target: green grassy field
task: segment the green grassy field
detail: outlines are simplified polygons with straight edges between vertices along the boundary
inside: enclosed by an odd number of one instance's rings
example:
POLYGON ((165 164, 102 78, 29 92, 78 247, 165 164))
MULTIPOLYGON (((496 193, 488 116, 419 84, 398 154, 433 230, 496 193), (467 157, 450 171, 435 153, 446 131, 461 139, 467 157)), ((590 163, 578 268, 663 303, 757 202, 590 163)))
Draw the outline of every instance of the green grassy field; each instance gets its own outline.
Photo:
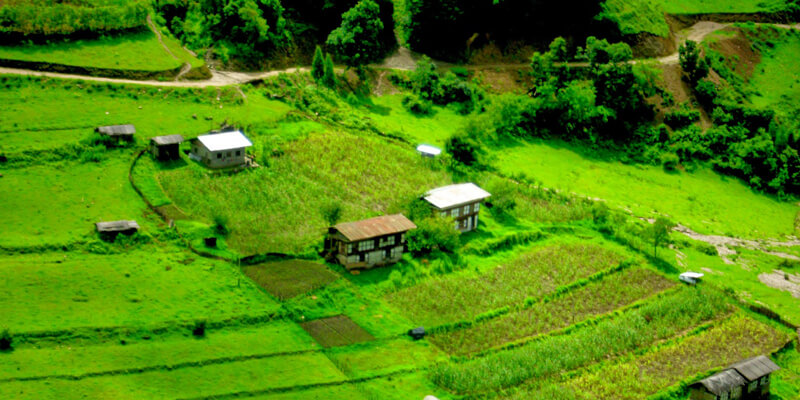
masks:
POLYGON ((368 116, 380 130, 406 139, 413 143, 425 143, 435 145, 443 148, 446 140, 456 132, 466 119, 452 109, 435 107, 435 115, 420 117, 410 113, 402 106, 402 100, 404 95, 400 94, 382 96, 372 99, 378 110, 368 116))
POLYGON ((583 154, 576 148, 562 142, 545 142, 539 141, 513 145, 497 151, 496 167, 506 174, 522 174, 549 187, 605 201, 611 206, 633 212, 637 216, 652 218, 656 215, 664 215, 701 233, 728 235, 749 238, 778 238, 793 234, 795 217, 800 209, 796 204, 779 201, 769 196, 756 193, 737 179, 719 175, 706 168, 701 168, 694 172, 665 173, 660 166, 627 165, 616 161, 607 161, 583 154))
POLYGON ((761 107, 769 107, 787 116, 800 106, 796 100, 800 94, 800 68, 794 60, 800 49, 800 35, 794 30, 784 30, 780 29, 775 31, 779 39, 773 41, 773 46, 761 46, 761 63, 756 66, 754 73, 748 83, 748 88, 754 93, 750 98, 754 105, 761 107))
POLYGON ((175 39, 166 36, 162 37, 171 52, 167 52, 151 30, 141 32, 111 36, 102 38, 49 43, 45 44, 23 44, 11 46, 0 46, 0 59, 42 62, 91 68, 149 71, 163 71, 179 68, 185 63, 189 63, 197 69, 203 65, 203 61, 186 52, 175 39))
POLYGON ((666 13, 671 14, 709 14, 724 13, 741 14, 765 12, 772 12, 782 10, 787 6, 787 0, 736 0, 732 1, 728 0, 673 0, 669 1, 663 1, 663 8, 666 13))
POLYGON ((2 256, 2 291, 7 294, 0 301, 6 310, 3 326, 16 333, 67 330, 71 328, 107 328, 131 326, 154 327, 181 321, 191 322, 197 319, 215 321, 242 316, 267 316, 278 311, 278 304, 269 298, 228 263, 200 258, 193 254, 170 246, 159 246, 155 244, 113 254, 50 253, 8 256, 2 256))

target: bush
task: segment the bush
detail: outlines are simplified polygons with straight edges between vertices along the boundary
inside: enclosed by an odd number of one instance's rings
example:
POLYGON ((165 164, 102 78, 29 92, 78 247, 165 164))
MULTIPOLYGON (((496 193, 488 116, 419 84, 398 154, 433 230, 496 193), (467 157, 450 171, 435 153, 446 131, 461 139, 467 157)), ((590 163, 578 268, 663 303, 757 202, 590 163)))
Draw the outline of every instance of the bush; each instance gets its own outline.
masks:
POLYGON ((458 162, 467 166, 480 165, 480 160, 482 153, 482 151, 478 142, 465 134, 462 133, 451 136, 446 143, 445 150, 458 162))
POLYGON ((417 115, 424 116, 432 114, 433 109, 432 102, 425 100, 414 94, 408 94, 403 97, 402 104, 405 109, 411 113, 417 115))
POLYGON ((676 154, 672 153, 664 153, 661 157, 661 162, 662 166, 665 171, 675 171, 680 162, 680 158, 676 154))
POLYGON ((230 234, 230 230, 228 226, 228 219, 225 215, 217 213, 213 215, 214 229, 220 236, 226 237, 230 234))
POLYGON ((6 328, 0 331, 0 351, 10 351, 12 348, 12 344, 13 338, 10 333, 9 329, 6 328))
POLYGON ((206 332, 207 322, 204 320, 199 320, 197 321, 196 321, 192 329, 192 334, 196 337, 204 337, 206 332))
POLYGON ((433 251, 452 252, 458 247, 460 232, 454 228, 454 220, 450 218, 445 218, 434 216, 417 222, 417 228, 409 232, 407 236, 408 246, 409 251, 415 254, 427 254, 433 251))
POLYGON ((666 113, 664 122, 669 126, 675 130, 679 130, 685 128, 694 123, 700 120, 700 111, 685 108, 666 113))

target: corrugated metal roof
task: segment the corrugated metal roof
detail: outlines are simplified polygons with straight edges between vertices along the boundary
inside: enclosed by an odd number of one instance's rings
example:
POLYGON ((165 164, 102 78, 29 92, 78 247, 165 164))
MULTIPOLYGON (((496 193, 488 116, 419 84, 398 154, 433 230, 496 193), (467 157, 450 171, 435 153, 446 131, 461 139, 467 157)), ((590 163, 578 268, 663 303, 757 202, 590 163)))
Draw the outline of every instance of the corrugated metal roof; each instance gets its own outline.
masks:
POLYGON ((151 138, 151 140, 158 145, 164 145, 182 143, 183 139, 182 135, 176 134, 172 135, 158 136, 151 138))
POLYGON ((230 132, 218 133, 214 134, 202 135, 197 138, 209 151, 220 151, 244 148, 252 146, 252 142, 240 131, 232 131, 230 132))
POLYGON ((705 275, 702 273, 693 272, 689 271, 690 272, 685 272, 680 274, 681 276, 685 276, 690 278, 697 279, 701 278, 705 275))
POLYGON ((394 215, 382 216, 355 222, 343 223, 338 224, 333 227, 350 241, 356 241, 386 235, 404 232, 416 228, 416 225, 402 214, 396 214, 394 215))
POLYGON ((437 156, 441 153, 441 149, 431 145, 423 144, 419 144, 421 145, 417 146, 416 150, 424 155, 437 156))
POLYGON ((441 187, 433 189, 426 193, 424 199, 439 209, 444 209, 485 199, 492 195, 473 183, 465 183, 441 187))
POLYGON ((135 134, 136 131, 134 125, 130 124, 124 125, 101 126, 96 128, 95 131, 110 136, 127 136, 135 134))
POLYGON ((96 223, 96 228, 98 232, 118 232, 133 229, 139 230, 139 226, 136 221, 132 220, 121 220, 119 221, 100 222, 96 223))
POLYGON ((735 370, 748 380, 753 381, 780 369, 781 368, 774 363, 767 357, 762 355, 745 360, 744 360, 733 365, 730 368, 735 370))
POLYGON ((710 392, 716 395, 719 395, 725 392, 729 392, 733 387, 743 386, 747 383, 744 378, 732 369, 728 369, 701 380, 693 385, 702 385, 710 392))

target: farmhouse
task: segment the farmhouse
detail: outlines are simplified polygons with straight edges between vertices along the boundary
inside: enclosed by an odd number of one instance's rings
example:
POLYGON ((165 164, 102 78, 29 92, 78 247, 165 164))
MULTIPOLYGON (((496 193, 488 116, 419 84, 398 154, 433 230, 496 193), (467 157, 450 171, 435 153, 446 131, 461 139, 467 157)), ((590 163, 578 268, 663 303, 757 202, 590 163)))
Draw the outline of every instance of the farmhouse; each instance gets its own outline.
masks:
POLYGON ((183 138, 181 135, 176 134, 174 135, 159 136, 151 138, 150 145, 150 151, 154 158, 163 161, 175 160, 180 159, 179 148, 183 138))
POLYGON ((130 220, 118 220, 120 221, 98 222, 96 224, 96 230, 103 238, 112 240, 116 238, 116 236, 120 234, 131 235, 135 233, 139 230, 139 226, 136 221, 130 220))
POLYGON ((426 193, 424 199, 433 207, 434 212, 444 217, 452 217, 455 221, 455 228, 463 232, 471 231, 477 227, 478 223, 478 216, 480 209, 480 205, 483 200, 492 195, 473 183, 465 183, 446 186, 433 189, 426 193))
POLYGON ((134 135, 136 131, 134 125, 130 124, 123 125, 99 126, 94 131, 109 137, 115 138, 119 140, 129 141, 133 140, 134 135))
POLYGON ((243 165, 246 163, 245 152, 246 148, 252 146, 252 142, 240 131, 233 131, 229 132, 217 133, 199 136, 192 142, 191 151, 191 158, 201 162, 210 168, 223 168, 243 165))
POLYGON ((780 368, 768 358, 762 355, 736 363, 725 370, 693 384, 690 387, 690 400, 725 400, 730 399, 753 400, 769 398, 770 374, 780 368))
POLYGON ((402 258, 406 242, 405 233, 410 230, 415 229, 416 225, 401 214, 377 217, 361 221, 338 224, 330 228, 325 243, 326 253, 348 269, 367 268, 394 263, 402 258))

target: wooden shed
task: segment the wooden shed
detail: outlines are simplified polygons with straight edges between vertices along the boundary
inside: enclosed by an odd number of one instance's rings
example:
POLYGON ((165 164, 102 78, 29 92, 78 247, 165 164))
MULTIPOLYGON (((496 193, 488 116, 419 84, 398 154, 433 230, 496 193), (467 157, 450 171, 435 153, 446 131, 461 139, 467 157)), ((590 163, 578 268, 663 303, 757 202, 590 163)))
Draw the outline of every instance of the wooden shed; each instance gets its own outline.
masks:
POLYGON ((130 124, 124 124, 126 125, 121 125, 101 126, 96 128, 95 131, 103 135, 121 140, 128 141, 132 141, 134 137, 136 131, 134 125, 130 124))
POLYGON ((769 398, 770 380, 771 373, 781 369, 767 357, 762 355, 739 362, 722 371, 689 386, 691 400, 760 400, 769 398))
POLYGON ((151 138, 150 145, 150 151, 154 158, 163 161, 176 160, 180 159, 180 143, 182 143, 183 139, 181 135, 176 134, 174 135, 159 136, 151 138))
POLYGON ((97 232, 105 239, 114 240, 118 234, 132 235, 137 232, 140 228, 137 222, 133 220, 118 220, 120 221, 97 222, 96 227, 97 232))
POLYGON ((377 217, 361 221, 338 224, 330 228, 325 243, 326 255, 336 260, 348 270, 374 267, 394 263, 400 260, 405 249, 406 239, 405 235, 407 231, 415 229, 416 225, 401 214, 377 217))
POLYGON ((444 217, 452 217, 455 221, 455 229, 464 232, 474 230, 478 224, 478 217, 481 202, 492 195, 473 183, 464 183, 441 187, 428 191, 423 198, 427 202, 431 205, 435 213, 444 217))
POLYGON ((240 166, 246 164, 246 148, 251 147, 252 143, 242 132, 238 131, 225 132, 202 135, 192 141, 191 154, 191 158, 201 162, 210 168, 222 168, 240 166))

